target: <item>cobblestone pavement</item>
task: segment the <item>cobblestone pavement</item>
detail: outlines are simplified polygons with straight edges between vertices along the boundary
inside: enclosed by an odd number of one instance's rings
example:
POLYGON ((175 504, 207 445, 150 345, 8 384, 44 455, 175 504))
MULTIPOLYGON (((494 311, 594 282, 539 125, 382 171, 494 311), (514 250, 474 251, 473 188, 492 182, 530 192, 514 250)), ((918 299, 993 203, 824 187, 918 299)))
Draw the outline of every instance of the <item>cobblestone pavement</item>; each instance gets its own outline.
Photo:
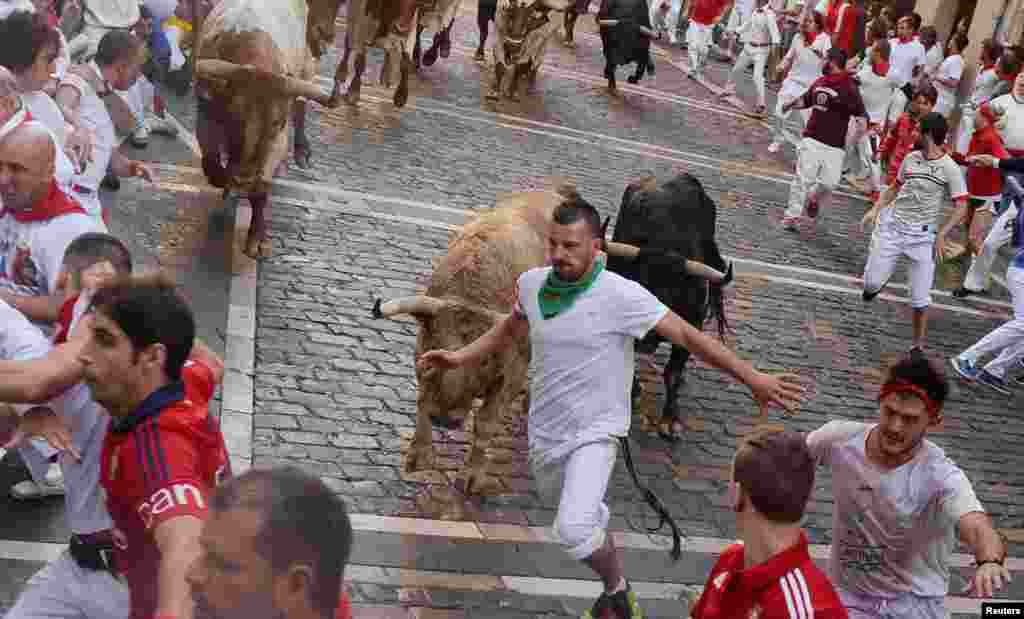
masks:
MULTIPOLYGON (((406 473, 403 464, 415 423, 416 385, 412 365, 417 329, 413 320, 373 320, 373 300, 420 292, 453 228, 501 194, 571 179, 605 216, 614 214, 626 183, 650 173, 664 179, 682 170, 696 174, 719 206, 718 241, 737 262, 737 283, 728 291, 729 345, 762 369, 798 371, 810 385, 806 403, 793 418, 773 411, 767 421, 807 431, 836 418, 872 420, 883 366, 909 347, 909 313, 903 299, 862 304, 857 285, 869 241, 857 224, 867 204, 846 187, 816 225, 796 235, 779 230, 793 165, 793 150, 768 154, 768 129, 684 76, 682 51, 659 49, 656 76, 632 87, 621 70, 619 94, 605 89, 599 43, 590 17, 579 20, 576 49, 550 45, 535 96, 493 104, 482 97, 492 67, 471 61, 477 38, 474 3, 465 3, 457 19, 451 56, 419 71, 406 109, 393 109, 390 91, 367 85, 360 105, 311 112, 309 128, 315 151, 312 173, 288 169, 275 189, 270 222, 274 256, 258 265, 252 377, 252 463, 257 466, 292 464, 318 474, 345 498, 356 517, 356 540, 349 589, 364 617, 521 617, 577 615, 597 591, 591 575, 567 559, 546 530, 555 512, 538 501, 525 460, 525 420, 518 408, 504 412, 503 432, 489 451, 490 469, 503 483, 500 494, 466 498, 457 482, 472 432, 472 418, 461 431, 434 431, 437 469, 406 473)), ((683 561, 673 564, 665 558, 666 539, 631 532, 629 516, 638 512, 632 485, 620 463, 608 492, 613 524, 630 574, 651 617, 683 617, 686 598, 702 581, 719 546, 736 534, 726 496, 727 471, 738 439, 760 422, 745 390, 701 362, 691 362, 682 401, 687 431, 681 443, 668 445, 651 432, 647 418, 663 398, 656 374, 647 369, 632 432, 639 473, 666 504, 688 537, 683 561)), ((1024 541, 1021 505, 1024 424, 1014 414, 1024 403, 1019 391, 1012 399, 960 384, 952 397, 944 426, 932 437, 968 472, 980 497, 1011 541, 1024 541)), ((140 215, 129 231, 153 251, 174 246, 180 270, 225 254, 223 246, 196 246, 195 238, 224 239, 232 212, 206 187, 185 134, 183 142, 151 155, 160 160, 160 192, 121 191, 124 206, 140 215), (174 230, 141 215, 151 209, 176 219, 174 230)), ((964 302, 938 292, 931 326, 930 355, 942 360, 971 344, 1006 318, 1006 292, 997 288, 994 298, 964 302)), ((821 471, 806 524, 813 543, 830 542, 831 494, 827 471, 821 471)), ((226 303, 220 275, 192 285, 194 297, 226 303)), ((194 127, 194 102, 171 97, 169 108, 185 127, 194 127)), ((12 563, 9 579, 23 578, 42 556, 12 563)), ((955 573, 950 595, 961 593, 968 573, 965 558, 955 573)), ((0 538, 59 542, 62 535, 52 532, 0 538)), ((956 269, 948 269, 936 284, 946 292, 955 286, 956 269)), ((969 604, 961 596, 948 601, 955 614, 969 614, 969 604)), ((374 50, 366 74, 375 82, 382 56, 374 50)), ((713 63, 708 76, 721 84, 728 66, 713 63)), ((900 271, 890 293, 905 298, 900 271)), ((333 75, 333 56, 322 63, 323 77, 333 75)), ((753 88, 741 82, 740 95, 750 101, 753 88)), ((11 597, 0 582, 0 610, 11 597)), ((207 323, 224 330, 222 314, 207 323)))
MULTIPOLYGON (((411 321, 374 321, 369 315, 374 299, 420 292, 433 259, 444 251, 450 227, 464 216, 435 208, 473 210, 493 204, 496 195, 571 178, 604 214, 613 214, 626 183, 650 172, 663 179, 683 169, 696 174, 720 206, 718 238, 728 254, 746 260, 727 302, 735 330, 728 343, 761 368, 801 372, 811 386, 805 406, 790 420, 773 411, 770 421, 809 431, 834 418, 873 420, 882 366, 909 347, 909 313, 904 302, 861 303, 857 285, 868 241, 857 225, 867 202, 850 194, 838 196, 817 227, 795 235, 778 230, 793 163, 792 148, 777 156, 768 154, 769 131, 683 76, 679 49, 659 58, 656 77, 639 85, 610 96, 603 84, 599 43, 588 24, 575 51, 556 44, 549 49, 536 97, 490 104, 480 96, 490 68, 471 61, 477 38, 473 7, 466 5, 457 20, 451 57, 419 71, 408 107, 395 111, 385 90, 369 87, 360 105, 316 114, 309 129, 321 138, 313 178, 292 172, 286 178, 310 184, 277 201, 271 219, 275 256, 260 266, 255 378, 254 465, 295 464, 324 477, 358 513, 548 526, 555 512, 537 501, 525 461, 525 428, 521 415, 510 411, 505 418, 506 433, 490 452, 492 469, 502 477, 505 493, 480 499, 463 497, 456 482, 472 429, 434 433, 439 469, 406 474, 401 465, 414 427, 416 387, 412 366, 417 326, 411 321), (321 184, 353 193, 316 193, 321 184), (788 266, 788 278, 766 276, 788 266)), ((633 425, 640 471, 689 535, 728 539, 735 534, 724 484, 737 439, 756 424, 755 410, 744 389, 699 362, 692 364, 684 396, 688 432, 680 443, 670 447, 648 431, 640 410, 633 425)), ((1013 536, 1022 527, 1020 455, 1014 447, 1024 430, 1016 415, 1024 399, 957 385, 943 428, 932 437, 966 470, 998 524, 1013 536)), ((1002 322, 1006 307, 954 301, 946 294, 935 301, 978 314, 939 310, 932 315, 930 355, 944 361, 1002 322)), ((353 589, 361 603, 471 608, 468 597, 411 599, 378 584, 353 589)), ((813 542, 830 542, 830 478, 823 470, 806 521, 813 542)), ((609 492, 613 528, 628 529, 626 515, 635 505, 629 479, 620 466, 609 492)), ((644 410, 651 410, 661 394, 654 375, 646 374, 644 410)), ((955 270, 936 283, 946 291, 955 286, 955 270)), ((425 569, 470 570, 456 557, 453 564, 425 569)), ((711 70, 712 80, 724 81, 724 63, 711 70)), ((367 74, 376 77, 379 57, 372 55, 367 74)), ((511 609, 527 613, 561 611, 521 608, 510 600, 511 609)), ((958 573, 952 591, 959 591, 964 578, 958 573)))

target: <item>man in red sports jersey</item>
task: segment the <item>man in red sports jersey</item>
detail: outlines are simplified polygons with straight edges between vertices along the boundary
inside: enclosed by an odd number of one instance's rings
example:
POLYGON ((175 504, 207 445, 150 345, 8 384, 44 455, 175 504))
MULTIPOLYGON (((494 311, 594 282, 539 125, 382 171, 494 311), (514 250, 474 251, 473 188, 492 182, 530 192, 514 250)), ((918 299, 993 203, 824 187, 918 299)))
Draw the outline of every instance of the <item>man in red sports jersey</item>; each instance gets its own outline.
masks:
POLYGON ((125 279, 98 291, 93 299, 91 336, 80 357, 93 398, 110 413, 112 420, 104 440, 101 458, 101 482, 107 494, 108 509, 114 523, 115 563, 127 579, 131 598, 131 619, 193 619, 193 603, 185 576, 190 565, 201 554, 199 539, 208 501, 218 481, 231 472, 218 422, 209 414, 207 405, 218 379, 216 370, 201 357, 188 358, 194 343, 195 325, 192 313, 169 280, 159 275, 125 279))
POLYGON ((690 616, 694 619, 805 619, 812 616, 821 619, 847 619, 847 613, 827 576, 814 564, 808 552, 808 541, 799 524, 814 485, 815 463, 803 434, 775 429, 763 429, 742 440, 734 460, 731 490, 740 542, 725 549, 710 574, 701 597, 693 606, 690 616))

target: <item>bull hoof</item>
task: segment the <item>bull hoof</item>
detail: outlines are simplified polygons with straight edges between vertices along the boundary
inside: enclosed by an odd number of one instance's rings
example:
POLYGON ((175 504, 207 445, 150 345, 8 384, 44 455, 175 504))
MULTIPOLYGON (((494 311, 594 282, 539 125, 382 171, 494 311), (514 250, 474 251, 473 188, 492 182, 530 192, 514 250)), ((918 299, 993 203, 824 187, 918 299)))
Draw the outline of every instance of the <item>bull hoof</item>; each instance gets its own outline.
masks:
POLYGON ((395 106, 399 108, 404 107, 407 102, 408 98, 408 89, 406 86, 405 88, 399 87, 396 91, 394 97, 393 102, 395 106))
POLYGON ((437 61, 438 55, 438 50, 437 46, 432 45, 423 56, 423 65, 428 67, 433 65, 437 61))
POLYGON ((272 250, 271 240, 264 235, 250 228, 243 253, 251 259, 256 260, 270 257, 272 250))
POLYGON ((424 447, 414 445, 410 447, 404 466, 406 472, 414 472, 420 470, 433 468, 436 458, 436 454, 431 444, 424 447))
POLYGON ((465 494, 472 496, 490 496, 503 494, 505 491, 505 487, 497 477, 483 472, 477 472, 468 474, 466 481, 465 494))
POLYGON ((500 98, 500 94, 497 89, 492 89, 484 96, 489 100, 496 101, 500 98))
POLYGON ((638 83, 640 78, 636 75, 632 75, 627 78, 627 82, 631 84, 636 84, 638 83))
POLYGON ((306 145, 295 145, 294 159, 297 167, 302 170, 309 170, 311 166, 311 149, 306 145))

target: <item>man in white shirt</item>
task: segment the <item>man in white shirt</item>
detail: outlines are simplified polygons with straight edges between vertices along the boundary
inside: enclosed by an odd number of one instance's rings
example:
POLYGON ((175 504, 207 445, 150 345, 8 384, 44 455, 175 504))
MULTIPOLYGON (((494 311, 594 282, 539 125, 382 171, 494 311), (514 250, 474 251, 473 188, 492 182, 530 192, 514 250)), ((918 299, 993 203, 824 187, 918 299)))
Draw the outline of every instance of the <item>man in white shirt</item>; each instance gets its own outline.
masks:
MULTIPOLYGON (((869 50, 864 62, 855 75, 855 79, 859 84, 861 96, 868 114, 868 130, 854 145, 853 154, 862 169, 867 171, 865 191, 877 199, 881 186, 881 172, 879 164, 873 159, 878 147, 879 137, 895 85, 890 75, 889 62, 891 47, 888 40, 883 39, 875 42, 869 50)), ((858 184, 851 178, 851 184, 858 184)))
POLYGON ((639 619, 643 615, 626 579, 611 536, 605 533, 611 515, 603 500, 616 459, 619 437, 627 437, 631 414, 630 392, 634 368, 634 341, 653 329, 677 345, 681 345, 748 384, 760 405, 799 400, 799 386, 760 372, 674 313, 643 287, 604 268, 600 216, 593 207, 575 194, 556 207, 549 227, 548 254, 552 266, 532 269, 519 276, 517 308, 474 342, 457 351, 428 351, 417 361, 418 369, 451 368, 478 363, 489 355, 514 344, 516 338, 530 337, 531 351, 529 433, 531 466, 543 498, 559 502, 554 529, 571 556, 592 568, 604 582, 604 592, 585 618, 639 619))
POLYGON ((922 84, 929 83, 935 76, 944 58, 943 48, 937 45, 938 37, 937 30, 932 26, 926 26, 920 29, 919 40, 926 51, 924 64, 917 80, 915 80, 915 88, 922 84))
POLYGON ((890 70, 898 88, 894 93, 887 117, 887 123, 892 123, 902 114, 907 104, 912 98, 911 94, 912 82, 920 73, 925 65, 927 52, 916 36, 913 16, 907 15, 897 21, 897 38, 890 40, 891 48, 890 70))
POLYGON ((736 92, 736 81, 750 65, 754 65, 753 81, 757 90, 758 101, 755 110, 755 115, 764 115, 766 109, 765 100, 765 70, 767 59, 773 48, 781 45, 781 37, 777 24, 777 16, 768 4, 768 0, 755 0, 757 6, 747 21, 739 28, 738 33, 742 38, 744 45, 742 52, 736 61, 720 96, 724 98, 734 96, 736 92))
MULTIPOLYGON (((772 143, 767 147, 770 153, 778 152, 784 139, 787 139, 786 122, 789 112, 784 109, 786 105, 802 96, 817 79, 821 77, 826 55, 831 47, 831 37, 824 31, 825 19, 821 13, 813 11, 802 16, 800 32, 794 39, 782 62, 782 69, 785 76, 782 86, 778 94, 772 143)), ((806 126, 811 114, 811 109, 802 109, 797 111, 806 126)), ((794 138, 788 138, 789 142, 795 145, 799 141, 794 138)))
POLYGON ((975 596, 990 598, 1011 578, 1003 564, 1007 550, 975 494, 967 476, 925 435, 942 423, 943 406, 951 388, 941 368, 922 357, 908 357, 891 367, 879 394, 879 419, 876 425, 851 421, 833 421, 807 435, 807 445, 819 464, 831 470, 834 501, 830 576, 851 619, 948 618, 944 605, 949 586, 950 567, 958 539, 972 550, 978 563, 971 588, 975 596))
POLYGON ((955 34, 950 40, 947 55, 933 76, 931 80, 938 93, 938 99, 933 111, 941 114, 949 120, 949 116, 957 104, 958 92, 964 68, 962 53, 969 43, 966 37, 960 34, 955 34))
POLYGON ((734 0, 730 15, 726 25, 726 32, 729 39, 726 50, 731 61, 735 56, 739 42, 739 32, 750 16, 754 8, 754 4, 755 0, 734 0))
POLYGON ((998 65, 1003 62, 1003 46, 991 39, 985 39, 982 44, 980 63, 974 85, 968 101, 961 106, 961 117, 957 141, 955 145, 956 151, 966 156, 975 125, 975 120, 979 107, 994 97, 997 87, 1004 81, 1000 78, 998 65))
POLYGON ((911 262, 909 272, 912 313, 912 340, 911 353, 922 355, 928 320, 927 312, 931 299, 930 293, 934 280, 935 260, 944 258, 945 238, 952 227, 960 223, 966 215, 968 194, 964 176, 959 166, 942 148, 949 128, 943 116, 933 112, 921 118, 917 148, 905 157, 900 167, 895 185, 889 188, 863 217, 862 227, 869 223, 875 223, 863 276, 863 300, 868 303, 880 294, 889 281, 900 258, 905 255, 911 262), (936 233, 939 219, 951 208, 955 211, 936 233))
POLYGON ((74 176, 72 193, 93 218, 104 221, 106 216, 99 199, 99 186, 107 172, 108 166, 115 175, 121 177, 142 177, 152 181, 151 173, 141 162, 127 159, 117 148, 115 126, 110 111, 117 115, 131 117, 131 112, 120 98, 109 96, 117 89, 126 89, 135 84, 141 71, 145 50, 141 42, 128 31, 113 30, 102 37, 95 59, 87 64, 72 66, 58 88, 57 100, 66 121, 76 129, 89 130, 93 136, 92 159, 80 174, 74 176))

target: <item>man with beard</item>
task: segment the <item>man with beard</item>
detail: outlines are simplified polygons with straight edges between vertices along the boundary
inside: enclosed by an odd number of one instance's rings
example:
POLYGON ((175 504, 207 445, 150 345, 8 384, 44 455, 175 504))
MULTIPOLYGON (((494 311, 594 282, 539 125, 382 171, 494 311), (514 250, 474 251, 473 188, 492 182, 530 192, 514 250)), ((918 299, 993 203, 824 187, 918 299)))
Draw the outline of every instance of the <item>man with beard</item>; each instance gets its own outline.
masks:
POLYGON ((875 224, 863 277, 863 300, 869 303, 882 291, 890 279, 901 256, 906 256, 911 262, 909 273, 912 313, 912 354, 922 355, 928 320, 927 311, 931 299, 930 292, 934 279, 935 261, 944 259, 945 238, 951 228, 960 223, 966 217, 968 192, 962 170, 943 148, 948 127, 944 117, 933 111, 920 120, 920 133, 916 147, 902 162, 895 185, 888 188, 878 201, 862 218, 862 228, 869 223, 875 224), (956 210, 937 233, 936 226, 943 212, 954 205, 956 210))
POLYGON ((264 470, 251 470, 220 487, 212 498, 200 540, 201 556, 192 564, 186 576, 196 607, 196 615, 208 619, 352 619, 350 601, 343 589, 344 570, 349 558, 352 540, 352 528, 344 502, 319 479, 292 467, 264 470))
POLYGON ((184 575, 200 553, 199 538, 209 499, 218 481, 231 474, 228 456, 218 422, 209 414, 208 405, 218 380, 217 369, 203 359, 188 357, 194 346, 195 325, 192 313, 169 280, 159 275, 121 280, 98 291, 93 298, 89 340, 80 356, 86 383, 94 399, 110 413, 111 420, 102 444, 100 477, 113 523, 114 562, 127 581, 131 600, 130 619, 174 618, 193 619, 193 602, 184 575))
POLYGON ((547 258, 552 266, 531 269, 519 276, 517 309, 474 342, 455 352, 441 350, 425 352, 417 363, 420 372, 432 367, 448 369, 477 363, 514 344, 516 338, 529 337, 532 351, 529 422, 530 461, 540 493, 547 500, 559 503, 554 528, 571 557, 585 563, 601 577, 605 590, 585 617, 597 619, 638 619, 643 616, 634 592, 630 588, 611 537, 605 533, 610 516, 604 497, 616 459, 619 437, 627 437, 631 414, 630 395, 634 369, 634 341, 653 329, 676 345, 682 346, 746 383, 763 410, 770 404, 787 405, 800 399, 801 390, 791 375, 773 376, 760 372, 674 313, 641 285, 604 269, 600 216, 594 207, 573 194, 554 210, 548 233, 547 258))
POLYGON ((892 366, 879 394, 879 420, 877 424, 835 420, 808 434, 806 443, 819 464, 831 468, 834 502, 830 574, 851 619, 886 618, 948 618, 943 602, 949 588, 949 569, 958 538, 973 551, 977 567, 971 588, 975 596, 989 598, 1011 578, 1004 565, 1006 547, 980 504, 966 475, 933 443, 925 439, 927 432, 941 425, 943 405, 949 393, 949 384, 940 367, 923 358, 906 357, 892 366))
POLYGON ((863 133, 868 115, 857 85, 845 70, 848 55, 841 49, 833 47, 828 50, 822 77, 816 80, 802 96, 785 104, 780 112, 784 115, 795 109, 813 108, 797 153, 798 157, 795 175, 790 187, 789 202, 782 222, 785 229, 797 232, 804 213, 813 220, 817 217, 821 206, 825 204, 841 178, 850 119, 857 118, 857 133, 852 141, 856 142, 863 133))

